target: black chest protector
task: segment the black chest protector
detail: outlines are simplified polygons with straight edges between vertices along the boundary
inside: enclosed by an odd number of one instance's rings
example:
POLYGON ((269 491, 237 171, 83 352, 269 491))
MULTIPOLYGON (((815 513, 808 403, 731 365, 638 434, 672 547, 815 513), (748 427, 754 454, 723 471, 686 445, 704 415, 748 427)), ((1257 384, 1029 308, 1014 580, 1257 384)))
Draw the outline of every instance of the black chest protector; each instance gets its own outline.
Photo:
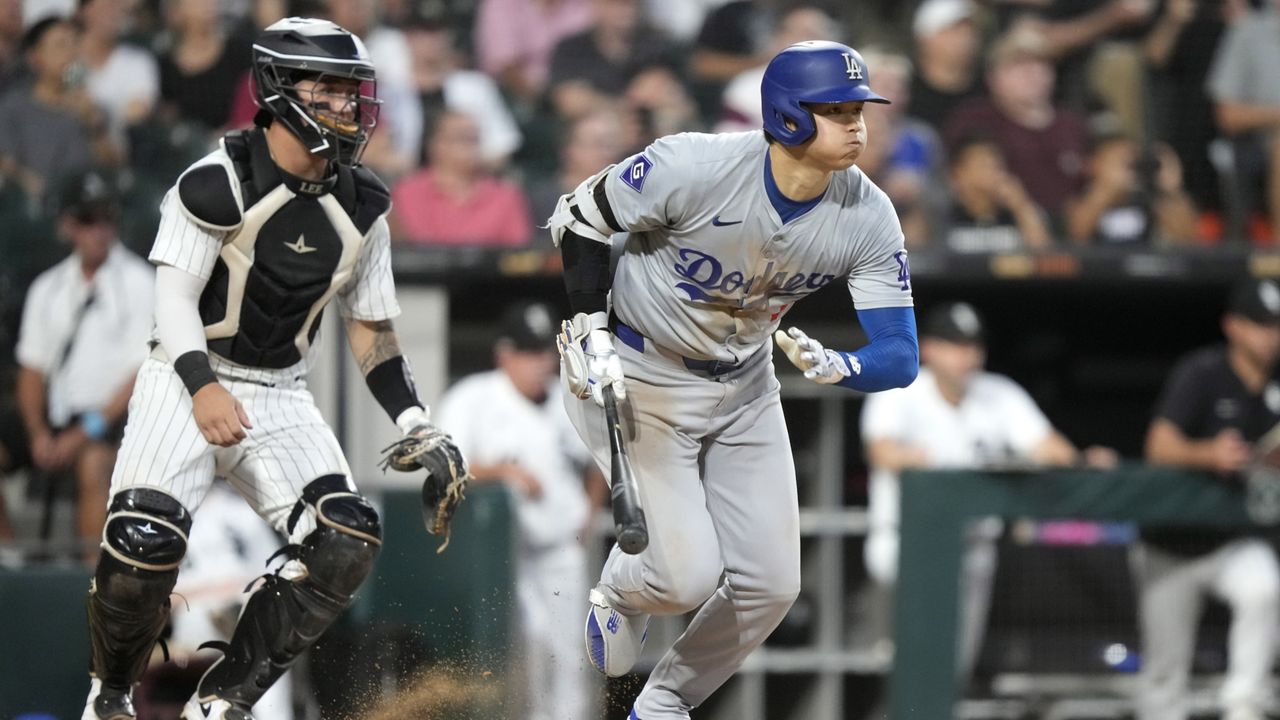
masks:
POLYGON ((199 308, 210 351, 237 364, 266 368, 285 368, 298 362, 306 354, 318 329, 324 306, 351 279, 370 228, 390 207, 389 192, 370 171, 339 165, 335 174, 317 183, 285 174, 272 160, 262 130, 255 129, 228 134, 222 142, 231 164, 207 163, 188 170, 178 181, 178 195, 189 218, 213 230, 228 231, 211 276, 200 299, 199 308))

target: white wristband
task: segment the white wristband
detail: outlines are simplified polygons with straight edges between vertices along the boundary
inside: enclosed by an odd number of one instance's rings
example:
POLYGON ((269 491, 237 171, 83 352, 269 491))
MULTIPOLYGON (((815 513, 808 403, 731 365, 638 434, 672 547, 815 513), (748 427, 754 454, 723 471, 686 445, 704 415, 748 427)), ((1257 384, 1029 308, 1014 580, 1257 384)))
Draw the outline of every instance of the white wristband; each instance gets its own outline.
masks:
POLYGON ((396 418, 395 423, 401 430, 406 435, 416 428, 430 423, 430 417, 429 408, 414 406, 405 410, 396 418))

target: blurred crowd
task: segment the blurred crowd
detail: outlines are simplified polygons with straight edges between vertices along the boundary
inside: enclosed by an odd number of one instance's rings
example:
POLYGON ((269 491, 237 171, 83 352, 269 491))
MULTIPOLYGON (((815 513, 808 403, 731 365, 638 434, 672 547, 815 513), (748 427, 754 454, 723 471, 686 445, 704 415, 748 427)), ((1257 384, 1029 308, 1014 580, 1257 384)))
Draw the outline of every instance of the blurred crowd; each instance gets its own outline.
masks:
POLYGON ((541 242, 537 230, 561 192, 665 133, 751 130, 761 126, 759 84, 765 61, 785 45, 808 38, 849 41, 867 57, 875 88, 895 102, 867 110, 871 142, 859 165, 890 194, 902 220, 909 247, 985 252, 1057 246, 1213 244, 1227 238, 1271 244, 1280 232, 1279 91, 1267 72, 1280 58, 1280 45, 1271 41, 1280 19, 1276 0, 924 0, 912 4, 696 0, 0 0, 0 219, 22 230, 5 250, 13 265, 44 265, 58 250, 33 247, 55 234, 50 199, 63 178, 90 167, 112 171, 125 196, 125 245, 144 250, 154 229, 158 196, 188 162, 206 153, 222 132, 252 122, 249 45, 256 30, 285 15, 325 16, 363 36, 379 71, 380 126, 364 159, 395 189, 394 229, 401 243, 512 247, 541 242))

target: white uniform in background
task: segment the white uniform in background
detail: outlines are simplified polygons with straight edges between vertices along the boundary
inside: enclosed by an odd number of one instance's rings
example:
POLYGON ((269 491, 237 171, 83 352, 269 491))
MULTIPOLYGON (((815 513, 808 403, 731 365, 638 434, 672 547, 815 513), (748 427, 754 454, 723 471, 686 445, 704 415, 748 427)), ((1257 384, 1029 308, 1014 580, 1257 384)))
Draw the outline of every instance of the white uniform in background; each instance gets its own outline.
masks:
POLYGON ((84 278, 78 255, 71 255, 36 278, 27 294, 15 357, 20 364, 44 374, 47 386, 47 415, 53 426, 65 426, 75 414, 91 410, 101 410, 137 371, 147 354, 146 342, 152 321, 154 271, 145 261, 117 243, 91 281, 84 278))
MULTIPOLYGON (((880 439, 890 439, 924 449, 931 469, 970 469, 1028 462, 1035 447, 1053 432, 1051 424, 1026 391, 1006 376, 985 372, 976 374, 959 406, 953 405, 941 396, 936 380, 929 368, 922 368, 915 382, 908 387, 867 396, 862 412, 861 429, 864 445, 880 439)), ((897 473, 872 467, 869 490, 870 530, 866 547, 867 569, 876 581, 891 584, 897 580, 900 487, 897 473)))
POLYGON ((517 493, 515 509, 519 524, 516 589, 519 617, 517 624, 524 644, 523 666, 528 687, 528 706, 522 720, 586 720, 594 673, 583 658, 581 643, 581 596, 588 585, 586 552, 579 538, 589 519, 589 504, 583 485, 583 469, 591 458, 567 419, 560 397, 558 381, 548 385, 546 399, 538 404, 522 395, 502 371, 494 370, 466 377, 449 390, 436 407, 435 418, 450 431, 459 448, 473 466, 514 462, 533 475, 541 485, 541 495, 536 499, 517 493))
MULTIPOLYGON (((1025 390, 1008 377, 988 372, 975 373, 959 405, 953 405, 941 395, 935 377, 927 367, 922 367, 915 382, 909 387, 868 395, 862 410, 861 429, 864 446, 881 439, 890 439, 923 449, 930 469, 973 469, 1029 464, 1034 449, 1054 431, 1052 425, 1025 390)), ((984 633, 996 568, 996 540, 1000 525, 985 522, 970 534, 971 542, 965 555, 961 585, 957 667, 961 678, 967 678, 975 666, 984 633)), ((900 489, 898 473, 872 467, 869 488, 869 533, 863 552, 868 573, 878 584, 893 585, 898 580, 900 489)))

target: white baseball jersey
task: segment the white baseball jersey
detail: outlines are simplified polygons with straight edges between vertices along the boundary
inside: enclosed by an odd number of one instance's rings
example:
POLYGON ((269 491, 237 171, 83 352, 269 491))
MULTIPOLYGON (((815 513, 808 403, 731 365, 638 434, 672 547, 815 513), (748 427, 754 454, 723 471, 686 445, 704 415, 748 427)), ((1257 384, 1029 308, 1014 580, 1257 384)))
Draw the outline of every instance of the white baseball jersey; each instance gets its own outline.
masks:
POLYGON ((781 316, 798 300, 837 279, 845 280, 857 309, 912 306, 908 266, 899 224, 888 197, 856 167, 834 174, 821 201, 802 215, 784 224, 768 197, 765 185, 767 143, 761 131, 716 135, 689 133, 661 138, 642 152, 611 168, 604 183, 615 226, 631 231, 613 279, 614 310, 621 320, 661 346, 689 358, 740 363, 762 347, 779 325, 781 316))
POLYGON ((916 380, 909 387, 868 395, 862 411, 862 436, 865 443, 880 439, 892 439, 924 449, 932 468, 975 468, 1029 460, 1036 446, 1052 433, 1052 426, 1027 392, 1014 381, 1002 375, 982 371, 975 375, 959 405, 953 405, 942 397, 932 371, 922 367, 916 380))
MULTIPOLYGON (((1053 432, 1051 424, 1026 391, 1014 381, 1000 374, 980 372, 974 376, 960 404, 955 406, 942 397, 932 371, 923 366, 916 380, 908 387, 867 395, 861 415, 861 431, 864 445, 882 439, 891 439, 924 449, 929 468, 946 469, 978 468, 1029 462, 1035 448, 1053 432)), ((869 505, 874 525, 897 526, 899 514, 899 489, 895 472, 872 469, 869 505)))
MULTIPOLYGON (((129 407, 129 419, 113 473, 111 493, 132 486, 154 486, 166 491, 194 513, 216 474, 225 478, 274 529, 297 542, 314 527, 313 513, 307 511, 290 533, 287 525, 290 512, 306 484, 324 475, 352 476, 335 435, 322 418, 304 379, 316 356, 313 343, 292 366, 276 369, 246 366, 209 353, 210 363, 226 388, 239 400, 253 425, 239 444, 225 448, 209 445, 194 421, 192 399, 160 345, 141 366, 129 407)), ((242 264, 274 249, 279 262, 279 247, 263 250, 254 243, 282 242, 300 255, 309 248, 301 237, 292 241, 293 226, 269 238, 266 232, 229 245, 236 233, 213 231, 196 223, 183 211, 175 188, 163 200, 161 222, 150 258, 155 264, 168 264, 208 281, 221 254, 225 262, 242 264)), ((319 305, 334 296, 344 317, 373 321, 389 319, 399 313, 390 266, 389 233, 385 217, 376 218, 362 237, 352 229, 341 241, 344 261, 355 252, 354 265, 343 264, 336 277, 343 282, 315 302, 319 305)), ((245 214, 255 222, 254 233, 264 225, 261 215, 254 216, 260 206, 283 207, 295 197, 283 183, 245 214)), ((195 164, 231 163, 222 148, 195 164)), ((314 199, 327 212, 333 213, 332 195, 314 199)), ((256 268, 265 274, 274 268, 256 268)))
MULTIPOLYGON (((335 294, 342 317, 373 321, 392 319, 401 313, 396 299, 391 265, 389 228, 384 216, 375 221, 363 238, 355 267, 348 281, 335 294)), ((199 225, 184 213, 176 196, 177 190, 171 188, 161 203, 161 220, 156 240, 149 257, 152 263, 171 265, 207 281, 211 276, 215 263, 232 233, 214 231, 199 225)), ((210 352, 210 364, 220 376, 258 382, 268 382, 305 376, 315 362, 314 342, 298 363, 283 369, 256 368, 237 364, 210 352)), ((214 162, 228 164, 232 161, 221 148, 195 164, 200 165, 214 162)))
POLYGON ((27 295, 15 356, 19 364, 44 374, 48 388, 47 411, 49 421, 56 426, 66 425, 74 414, 90 410, 101 410, 134 374, 147 355, 146 341, 152 321, 154 271, 138 256, 116 244, 92 280, 85 280, 78 255, 71 255, 36 278, 27 295))
MULTIPOLYGON (((975 374, 961 403, 955 406, 941 396, 935 377, 929 369, 922 367, 915 382, 908 387, 868 395, 861 416, 862 437, 865 444, 881 439, 891 439, 918 447, 926 453, 928 467, 943 469, 978 468, 1030 461, 1034 448, 1054 431, 1050 423, 1023 388, 1006 376, 985 372, 975 374)), ((873 467, 869 481, 869 533, 863 550, 868 574, 882 584, 896 583, 898 566, 898 528, 900 516, 901 488, 897 472, 873 467)), ((967 563, 961 649, 963 664, 971 666, 989 602, 990 578, 983 578, 995 560, 989 537, 986 542, 975 545, 967 563)))

